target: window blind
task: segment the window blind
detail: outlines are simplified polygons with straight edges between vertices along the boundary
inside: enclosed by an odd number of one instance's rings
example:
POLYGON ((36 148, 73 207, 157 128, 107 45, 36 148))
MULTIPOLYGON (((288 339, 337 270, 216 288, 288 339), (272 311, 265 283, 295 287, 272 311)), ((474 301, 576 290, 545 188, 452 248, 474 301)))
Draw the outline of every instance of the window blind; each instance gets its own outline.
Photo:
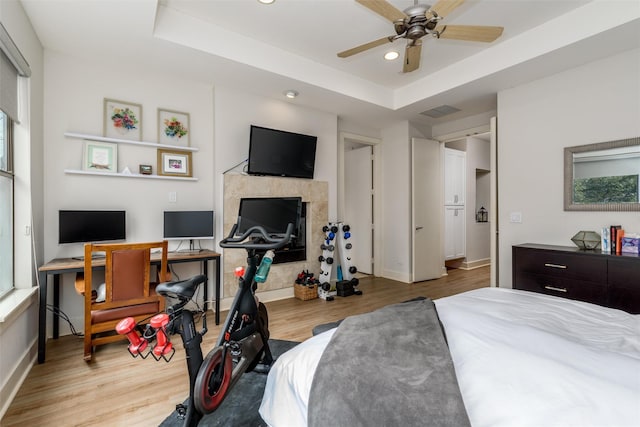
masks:
POLYGON ((31 75, 30 67, 2 24, 0 22, 0 107, 13 121, 18 122, 18 75, 28 77, 31 75))

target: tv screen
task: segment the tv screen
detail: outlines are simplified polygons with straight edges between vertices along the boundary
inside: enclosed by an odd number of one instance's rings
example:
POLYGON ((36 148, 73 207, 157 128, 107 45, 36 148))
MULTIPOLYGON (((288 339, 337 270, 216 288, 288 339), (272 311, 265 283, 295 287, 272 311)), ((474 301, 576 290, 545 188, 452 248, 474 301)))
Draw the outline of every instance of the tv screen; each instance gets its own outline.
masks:
POLYGON ((126 228, 125 211, 91 210, 59 210, 59 244, 72 243, 83 243, 105 241, 117 241, 126 239, 126 228))
POLYGON ((250 134, 250 142, 247 173, 254 175, 265 175, 291 177, 312 179, 314 175, 315 160, 317 137, 261 127, 252 124, 250 134))
POLYGON ((302 201, 300 197, 284 197, 280 198, 242 198, 240 202, 238 218, 238 225, 237 234, 242 234, 250 228, 254 226, 262 226, 270 235, 280 235, 284 234, 289 223, 294 224, 294 233, 296 233, 300 226, 300 220, 302 208, 302 201))
POLYGON ((177 240, 214 239, 214 212, 210 210, 208 211, 164 211, 164 238, 168 240, 177 240))

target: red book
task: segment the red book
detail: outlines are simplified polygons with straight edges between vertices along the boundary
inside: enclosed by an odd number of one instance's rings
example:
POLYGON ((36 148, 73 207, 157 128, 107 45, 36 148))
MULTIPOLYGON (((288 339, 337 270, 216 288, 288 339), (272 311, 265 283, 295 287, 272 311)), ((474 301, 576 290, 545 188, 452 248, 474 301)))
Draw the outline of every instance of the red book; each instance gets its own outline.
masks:
POLYGON ((622 229, 617 229, 616 234, 616 254, 621 254, 622 246, 622 239, 624 236, 624 230, 622 229))

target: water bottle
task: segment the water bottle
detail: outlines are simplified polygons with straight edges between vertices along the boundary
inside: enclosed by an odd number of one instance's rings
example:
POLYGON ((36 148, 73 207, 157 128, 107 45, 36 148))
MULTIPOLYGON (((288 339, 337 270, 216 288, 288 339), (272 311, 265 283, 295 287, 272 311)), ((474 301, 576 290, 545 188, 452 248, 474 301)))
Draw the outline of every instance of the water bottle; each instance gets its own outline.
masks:
POLYGON ((263 257, 260 265, 259 266, 254 278, 256 282, 260 283, 264 283, 266 281, 272 261, 273 261, 274 253, 272 250, 268 250, 263 257))

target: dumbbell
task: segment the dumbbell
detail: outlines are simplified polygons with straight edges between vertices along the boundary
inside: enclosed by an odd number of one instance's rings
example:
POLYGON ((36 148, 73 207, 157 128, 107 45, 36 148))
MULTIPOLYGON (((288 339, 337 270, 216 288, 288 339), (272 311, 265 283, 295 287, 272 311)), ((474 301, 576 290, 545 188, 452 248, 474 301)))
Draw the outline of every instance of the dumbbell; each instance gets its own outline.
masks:
POLYGON ((350 230, 350 226, 348 225, 343 225, 342 229, 344 233, 345 232, 348 232, 350 230))
POLYGON ((143 337, 141 337, 135 329, 136 325, 135 319, 132 317, 128 317, 123 319, 117 324, 115 329, 118 334, 122 335, 126 335, 130 343, 128 348, 130 353, 135 357, 142 354, 142 353, 146 348, 149 342, 143 337))

